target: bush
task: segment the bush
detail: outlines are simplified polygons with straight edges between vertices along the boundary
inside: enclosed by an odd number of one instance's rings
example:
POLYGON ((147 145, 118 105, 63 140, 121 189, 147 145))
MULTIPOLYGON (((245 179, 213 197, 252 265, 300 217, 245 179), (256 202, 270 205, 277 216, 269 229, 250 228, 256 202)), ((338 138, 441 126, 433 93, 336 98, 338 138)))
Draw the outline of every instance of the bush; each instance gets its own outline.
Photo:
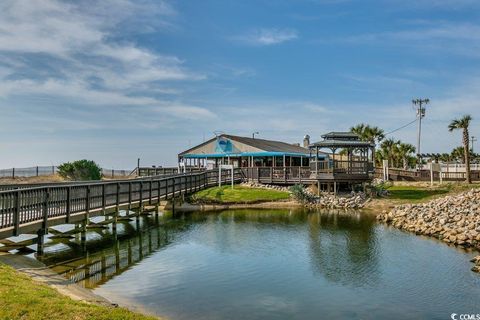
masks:
POLYGON ((388 189, 393 186, 393 183, 389 181, 378 180, 374 180, 371 184, 368 189, 369 189, 371 195, 374 196, 380 197, 387 196, 388 194, 388 189))
POLYGON ((60 176, 66 179, 71 180, 77 181, 90 180, 100 180, 102 177, 102 169, 93 161, 83 159, 85 160, 79 160, 72 162, 68 162, 61 164, 58 168, 58 172, 60 176))
POLYGON ((304 185, 300 184, 296 184, 289 189, 293 198, 298 201, 302 203, 307 203, 314 202, 316 197, 312 194, 308 192, 304 185))

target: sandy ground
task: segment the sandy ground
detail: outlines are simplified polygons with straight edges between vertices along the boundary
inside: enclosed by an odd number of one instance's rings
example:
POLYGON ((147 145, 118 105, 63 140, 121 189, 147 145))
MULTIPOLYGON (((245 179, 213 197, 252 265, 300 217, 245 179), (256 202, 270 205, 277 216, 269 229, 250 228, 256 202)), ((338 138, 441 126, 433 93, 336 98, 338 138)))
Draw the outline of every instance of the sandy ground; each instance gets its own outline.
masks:
POLYGON ((385 210, 389 211, 389 210, 393 209, 394 206, 398 204, 394 201, 384 198, 375 198, 368 201, 362 210, 368 213, 374 214, 378 214, 385 210))
POLYGON ((58 175, 48 175, 50 176, 28 177, 4 178, 0 178, 0 184, 28 184, 45 183, 66 182, 63 178, 58 175))

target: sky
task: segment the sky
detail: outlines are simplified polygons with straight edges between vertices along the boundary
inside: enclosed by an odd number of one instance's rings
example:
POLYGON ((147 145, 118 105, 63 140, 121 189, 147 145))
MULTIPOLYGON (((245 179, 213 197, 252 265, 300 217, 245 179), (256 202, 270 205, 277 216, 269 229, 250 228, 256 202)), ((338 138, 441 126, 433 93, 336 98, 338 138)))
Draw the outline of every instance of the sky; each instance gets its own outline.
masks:
MULTIPOLYGON (((174 165, 178 153, 210 138, 217 132, 248 136, 257 131, 260 138, 300 143, 306 133, 316 142, 324 132, 348 131, 350 127, 362 122, 381 127, 388 132, 416 119, 411 99, 430 98, 423 123, 422 152, 447 152, 461 144, 461 132, 449 133, 447 127, 451 120, 467 114, 472 114, 471 134, 480 136, 480 0, 204 0, 166 1, 105 0, 101 1, 3 0, 0 6, 0 168, 50 165, 84 158, 94 160, 105 168, 132 169, 140 157, 142 165, 174 165)), ((388 136, 416 145, 416 126, 411 125, 388 136)))

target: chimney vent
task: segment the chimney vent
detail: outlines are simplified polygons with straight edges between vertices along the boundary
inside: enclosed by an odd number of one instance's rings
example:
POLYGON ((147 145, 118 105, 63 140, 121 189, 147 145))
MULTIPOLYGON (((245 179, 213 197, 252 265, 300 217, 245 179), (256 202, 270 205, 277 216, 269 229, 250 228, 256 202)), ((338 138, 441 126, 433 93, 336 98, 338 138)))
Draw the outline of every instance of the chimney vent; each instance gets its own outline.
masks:
POLYGON ((303 146, 304 148, 308 148, 308 147, 310 144, 310 137, 308 134, 304 136, 303 142, 303 146))

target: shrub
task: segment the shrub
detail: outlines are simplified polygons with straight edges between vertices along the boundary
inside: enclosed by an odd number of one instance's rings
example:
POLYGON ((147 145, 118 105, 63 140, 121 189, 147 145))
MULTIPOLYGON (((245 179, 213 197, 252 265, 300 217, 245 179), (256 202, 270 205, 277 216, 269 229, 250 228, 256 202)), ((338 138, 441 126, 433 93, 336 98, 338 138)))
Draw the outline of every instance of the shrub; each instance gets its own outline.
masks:
POLYGON ((71 180, 79 181, 88 180, 100 180, 102 177, 102 169, 93 161, 83 159, 85 160, 79 160, 72 162, 67 162, 62 164, 58 167, 58 171, 59 175, 66 179, 71 180))
POLYGON ((370 191, 370 194, 379 197, 387 196, 388 194, 388 189, 393 186, 393 183, 389 181, 379 180, 374 180, 369 187, 370 191))
POLYGON ((314 202, 316 197, 312 194, 308 192, 304 185, 300 184, 296 184, 289 189, 293 198, 298 201, 302 203, 305 203, 314 202))

